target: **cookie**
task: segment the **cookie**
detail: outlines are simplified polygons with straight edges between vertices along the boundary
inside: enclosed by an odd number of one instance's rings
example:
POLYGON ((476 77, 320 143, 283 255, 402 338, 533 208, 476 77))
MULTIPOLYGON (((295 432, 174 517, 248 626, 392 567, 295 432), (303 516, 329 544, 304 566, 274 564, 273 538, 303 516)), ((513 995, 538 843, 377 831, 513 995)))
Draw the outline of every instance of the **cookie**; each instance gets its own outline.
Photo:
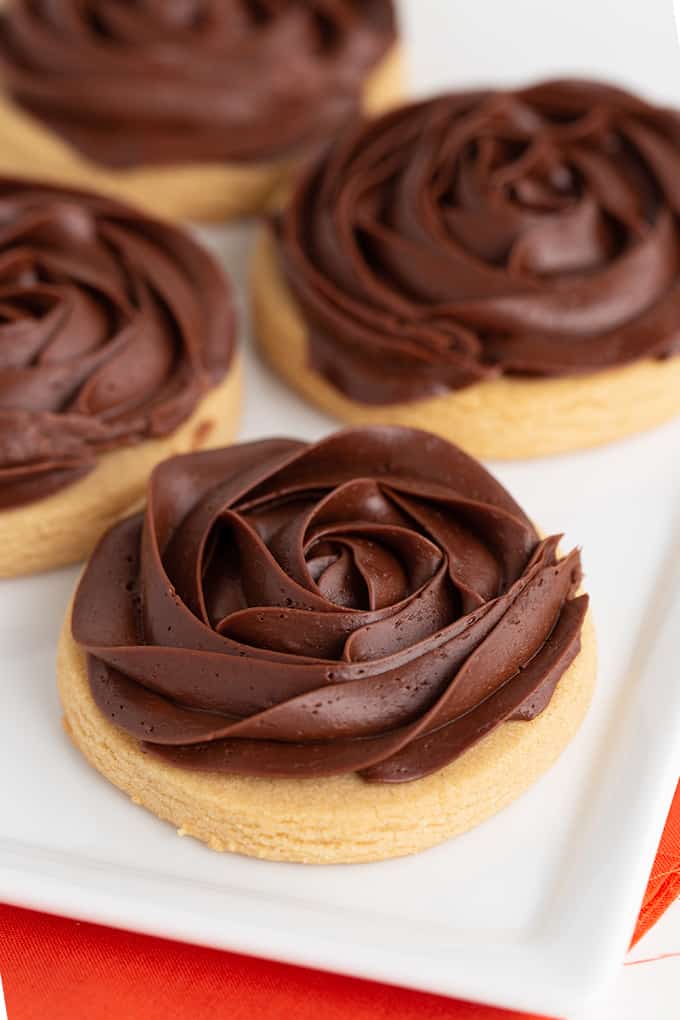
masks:
POLYGON ((268 440, 172 458, 154 469, 145 512, 115 525, 99 544, 82 577, 61 637, 57 675, 68 733, 89 761, 136 802, 212 847, 277 860, 329 863, 374 860, 416 852, 472 827, 513 800, 553 763, 574 735, 588 707, 595 680, 595 641, 581 582, 580 552, 558 553, 558 536, 542 539, 515 501, 478 463, 440 438, 405 428, 343 431, 315 444, 268 440))
POLYGON ((222 444, 233 437, 239 405, 239 374, 235 348, 235 323, 228 283, 215 260, 184 232, 106 197, 30 182, 0 178, 0 230, 3 250, 0 337, 0 577, 32 572, 83 559, 111 523, 132 510, 142 499, 150 469, 169 454, 222 444))
POLYGON ((9 0, 0 16, 0 129, 4 142, 0 156, 0 173, 32 176, 101 191, 168 218, 215 221, 260 212, 308 154, 360 108, 372 113, 394 104, 401 90, 402 65, 392 0, 319 2, 218 0, 180 4, 129 4, 124 11, 106 2, 89 3, 86 8, 72 0, 58 4, 9 0))
POLYGON ((312 401, 352 424, 400 424, 430 429, 484 458, 530 457, 595 446, 659 425, 680 413, 680 203, 674 183, 680 170, 680 115, 605 85, 566 81, 518 91, 451 94, 401 108, 344 132, 301 180, 274 226, 265 230, 256 251, 251 277, 258 340, 275 369, 312 401))

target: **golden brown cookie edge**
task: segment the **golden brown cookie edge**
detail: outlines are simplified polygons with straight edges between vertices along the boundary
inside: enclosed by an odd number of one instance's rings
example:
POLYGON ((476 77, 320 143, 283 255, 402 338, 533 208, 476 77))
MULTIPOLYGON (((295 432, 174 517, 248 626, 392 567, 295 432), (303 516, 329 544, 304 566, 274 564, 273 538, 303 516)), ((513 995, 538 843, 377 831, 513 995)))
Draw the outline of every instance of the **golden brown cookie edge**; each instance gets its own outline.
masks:
POLYGON ((680 355, 666 360, 646 360, 592 374, 551 379, 503 378, 408 403, 371 406, 348 398, 309 366, 307 330, 302 315, 282 273, 270 227, 261 227, 251 263, 251 298, 257 343, 270 364, 290 386, 337 419, 356 425, 401 425, 433 432, 456 444, 480 459, 520 459, 556 454, 605 444, 659 426, 680 414, 680 355))
POLYGON ((577 732, 591 701, 596 679, 596 640, 590 614, 586 617, 579 654, 561 679, 546 710, 533 720, 505 723, 446 768, 420 780, 402 784, 368 784, 354 774, 321 779, 265 779, 194 772, 179 768, 143 751, 139 743, 109 722, 98 709, 90 692, 84 652, 71 637, 69 608, 61 635, 58 656, 58 683, 68 735, 92 766, 139 805, 172 824, 180 835, 190 835, 218 851, 228 851, 270 860, 310 863, 345 863, 375 861, 419 852, 476 826, 518 797, 550 768, 577 732))
POLYGON ((116 521, 134 511, 143 502, 148 476, 155 465, 169 456, 197 449, 222 446, 232 441, 235 435, 241 407, 241 371, 240 356, 236 355, 225 378, 205 395, 188 419, 169 436, 118 449, 102 455, 94 469, 82 479, 50 496, 19 507, 0 511, 0 579, 29 574, 80 561, 90 553, 100 536, 116 521))
MULTIPOLYGON (((132 204, 150 213, 173 220, 216 222, 255 214, 268 209, 294 171, 295 161, 287 160, 224 164, 201 163, 117 170, 101 167, 83 156, 39 121, 12 102, 7 95, 0 94, 0 136, 4 139, 0 155, 0 175, 25 177, 102 193, 132 204)), ((366 80, 363 92, 363 108, 371 114, 385 111, 403 95, 404 65, 401 45, 396 42, 366 80)))

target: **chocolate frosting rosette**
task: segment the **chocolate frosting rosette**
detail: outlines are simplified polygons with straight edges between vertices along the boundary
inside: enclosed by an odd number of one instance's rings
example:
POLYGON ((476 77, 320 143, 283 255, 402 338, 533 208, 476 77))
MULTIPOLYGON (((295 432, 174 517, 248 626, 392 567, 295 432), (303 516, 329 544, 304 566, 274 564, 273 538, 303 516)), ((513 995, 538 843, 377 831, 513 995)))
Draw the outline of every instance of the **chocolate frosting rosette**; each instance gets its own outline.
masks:
MULTIPOLYGON (((0 178, 0 526, 5 541, 12 543, 8 529, 21 528, 35 508, 41 519, 40 534, 46 536, 54 504, 46 498, 73 490, 75 503, 68 516, 86 509, 75 483, 102 469, 108 454, 128 448, 145 456, 146 444, 177 437, 212 396, 221 392, 234 364, 234 316, 227 282, 213 258, 184 233, 114 201, 93 194, 0 178), (25 521, 10 512, 26 513, 25 521)), ((176 450, 200 444, 210 434, 220 437, 219 416, 229 417, 229 394, 223 394, 223 408, 212 408, 209 422, 176 450)), ((90 492, 94 500, 111 500, 117 488, 125 489, 134 475, 133 463, 126 463, 129 477, 112 478, 102 493, 90 492)), ((134 499, 142 494, 148 471, 143 471, 134 499)))
POLYGON ((395 25, 391 0, 126 0, 59 0, 10 0, 0 22, 0 75, 11 96, 92 159, 111 166, 270 158, 329 135, 336 124, 358 109, 362 79, 395 39, 395 25))
POLYGON ((174 458, 156 468, 150 483, 146 513, 121 522, 103 538, 88 565, 75 598, 72 621, 74 642, 86 653, 89 690, 102 718, 131 737, 150 755, 185 770, 255 777, 309 779, 357 773, 370 784, 408 784, 443 769, 510 719, 527 728, 544 711, 579 651, 588 598, 576 593, 582 576, 578 550, 561 557, 556 535, 543 540, 510 495, 475 461, 442 439, 413 430, 386 428, 344 431, 314 444, 288 440, 267 440, 174 458))
MULTIPOLYGON (((480 91, 445 95, 407 106, 344 131, 301 181, 276 230, 277 258, 284 284, 303 324, 307 376, 291 369, 288 377, 343 417, 356 421, 377 421, 396 405, 411 422, 428 420, 444 433, 457 408, 481 407, 501 432, 505 413, 510 456, 513 432, 527 422, 541 447, 540 433, 565 432, 565 446, 601 441, 618 428, 629 432, 677 411, 680 388, 680 115, 612 86, 584 81, 555 81, 516 91, 480 91), (414 405, 435 401, 418 419, 414 405), (521 409, 512 423, 513 404, 521 409)), ((260 324, 263 343, 284 375, 295 336, 278 337, 264 312, 260 324)), ((503 440, 475 444, 475 422, 469 423, 470 447, 485 455, 504 455, 503 440)), ((456 438, 465 443, 462 423, 456 438)))

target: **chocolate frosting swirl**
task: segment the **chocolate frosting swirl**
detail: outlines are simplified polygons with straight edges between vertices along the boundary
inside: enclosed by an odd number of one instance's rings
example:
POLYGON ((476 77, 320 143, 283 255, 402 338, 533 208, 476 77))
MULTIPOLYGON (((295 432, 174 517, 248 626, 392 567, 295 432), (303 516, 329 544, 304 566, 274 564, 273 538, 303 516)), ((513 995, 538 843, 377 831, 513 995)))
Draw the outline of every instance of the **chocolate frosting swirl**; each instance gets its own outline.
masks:
POLYGON ((277 231, 285 273, 310 327, 310 357, 314 368, 352 399, 376 404, 415 399, 461 388, 504 374, 537 377, 568 376, 680 353, 680 114, 653 106, 622 90, 591 82, 560 81, 512 92, 473 92, 448 95, 411 105, 346 131, 303 179, 277 231))
POLYGON ((313 445, 289 440, 268 440, 172 458, 152 473, 146 515, 127 519, 108 532, 91 558, 76 595, 72 621, 74 639, 88 652, 90 690, 104 715, 159 756, 190 769, 263 776, 309 777, 356 772, 371 782, 411 781, 441 768, 506 719, 532 719, 548 703, 555 686, 578 651, 587 596, 574 597, 581 577, 579 551, 557 557, 558 535, 542 541, 521 509, 480 464, 440 438, 404 428, 343 431, 313 445))
POLYGON ((93 160, 113 167, 205 161, 255 160, 276 157, 331 136, 338 123, 359 109, 363 80, 396 38, 392 0, 84 0, 11 0, 0 20, 0 77, 13 99, 93 160))
POLYGON ((224 376, 233 356, 234 336, 233 312, 226 282, 216 262, 184 232, 145 216, 120 203, 90 194, 39 184, 0 178, 0 509, 17 506, 46 496, 81 478, 95 466, 97 454, 119 446, 169 434, 188 417, 205 391, 224 376))

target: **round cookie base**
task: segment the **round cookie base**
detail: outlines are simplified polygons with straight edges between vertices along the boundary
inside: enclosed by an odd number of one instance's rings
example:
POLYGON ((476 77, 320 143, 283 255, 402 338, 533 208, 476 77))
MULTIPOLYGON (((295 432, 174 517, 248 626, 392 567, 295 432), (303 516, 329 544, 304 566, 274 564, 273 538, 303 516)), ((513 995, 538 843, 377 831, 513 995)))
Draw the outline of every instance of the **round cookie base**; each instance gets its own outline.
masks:
MULTIPOLYGON (((94 190, 133 204, 152 214, 175 220, 215 222, 262 212, 270 207, 294 172, 296 161, 289 158, 251 163, 203 163, 160 166, 144 166, 127 169, 109 169, 91 161, 4 95, 0 97, 0 136, 4 139, 0 155, 0 175, 32 178, 76 188, 94 190)), ((396 104, 403 93, 404 65, 400 44, 394 44, 368 77, 364 85, 362 103, 364 110, 370 114, 381 112, 396 104)))
POLYGON ((474 827, 516 799, 552 765, 576 733, 590 704, 596 677, 596 642, 590 615, 583 626, 581 650, 560 681, 545 711, 533 720, 504 723, 447 767, 423 779, 401 784, 368 784, 355 774, 319 779, 268 779, 187 771, 143 751, 138 742, 110 723, 95 704, 89 687, 85 653, 71 637, 70 608, 61 635, 58 656, 58 686, 65 714, 65 727, 72 741, 96 769, 138 804, 176 827, 179 835, 191 835, 217 851, 227 851, 269 860, 324 864, 374 861, 416 853, 474 827))
POLYGON ((198 449, 225 445, 233 440, 240 412, 241 396, 241 366, 237 355, 225 378, 205 395, 188 419, 167 437, 149 440, 103 454, 92 471, 83 478, 50 496, 19 507, 0 511, 0 577, 11 577, 33 573, 80 561, 89 554, 100 537, 113 523, 135 510, 142 504, 149 474, 156 464, 172 455, 198 449))
POLYGON ((265 226, 257 239, 251 269, 251 291, 256 336, 261 349, 277 373, 312 402, 342 421, 357 425, 403 425, 436 433, 481 459, 519 459, 556 454, 605 444, 658 426, 680 414, 680 355, 664 360, 647 360, 587 375, 552 379, 524 379, 506 377, 407 403, 371 406, 348 398, 309 365, 308 332, 301 311, 283 275, 271 230, 265 226))

